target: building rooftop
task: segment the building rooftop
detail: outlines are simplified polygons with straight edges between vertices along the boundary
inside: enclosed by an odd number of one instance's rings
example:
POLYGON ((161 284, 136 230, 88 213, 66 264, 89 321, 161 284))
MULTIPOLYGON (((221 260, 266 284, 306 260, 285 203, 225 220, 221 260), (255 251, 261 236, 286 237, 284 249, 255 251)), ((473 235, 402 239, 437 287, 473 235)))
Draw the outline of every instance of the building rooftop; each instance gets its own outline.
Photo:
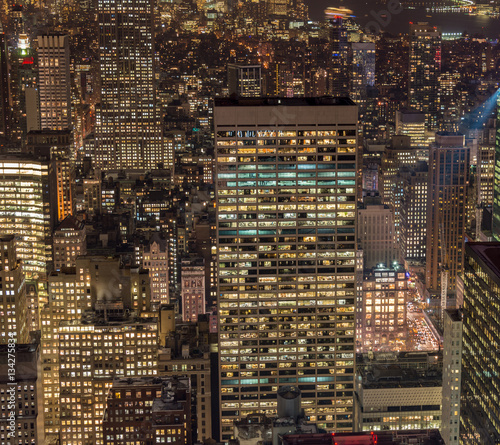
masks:
POLYGON ((459 309, 446 309, 446 312, 450 318, 453 322, 458 322, 462 321, 462 311, 459 309))
POLYGON ((63 220, 57 228, 56 231, 59 230, 73 230, 78 231, 83 229, 84 227, 84 223, 76 218, 75 216, 71 215, 69 215, 63 220))
POLYGON ((500 281, 500 243, 496 242, 470 242, 466 244, 466 248, 474 253, 494 275, 500 281))
POLYGON ((275 106, 279 105, 292 106, 353 106, 357 105, 348 97, 333 97, 326 96, 322 97, 292 98, 215 98, 215 107, 244 106, 252 107, 261 106, 275 106))

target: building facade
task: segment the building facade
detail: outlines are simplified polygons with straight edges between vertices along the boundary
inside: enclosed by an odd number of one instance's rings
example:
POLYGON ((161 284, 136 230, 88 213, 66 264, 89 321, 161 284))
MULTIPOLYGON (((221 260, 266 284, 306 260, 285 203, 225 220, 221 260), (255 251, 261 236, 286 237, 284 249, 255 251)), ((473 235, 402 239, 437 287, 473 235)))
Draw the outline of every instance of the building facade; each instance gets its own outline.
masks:
POLYGON ((427 288, 435 291, 439 289, 443 291, 446 286, 448 291, 454 291, 456 284, 456 278, 463 266, 466 213, 467 189, 469 178, 469 161, 470 155, 469 148, 465 146, 465 137, 458 133, 437 132, 435 144, 430 148, 429 157, 427 223, 426 284, 427 288), (449 279, 442 279, 446 274, 449 279))
POLYGON ((96 142, 94 162, 96 166, 105 170, 146 170, 157 168, 159 164, 167 161, 164 151, 161 129, 161 124, 155 99, 154 70, 154 20, 152 0, 135 0, 131 2, 120 0, 111 2, 100 0, 97 7, 99 27, 99 54, 101 85, 101 103, 96 112, 96 142))
POLYGON ((366 275, 362 285, 362 299, 356 313, 356 329, 358 352, 379 351, 391 351, 404 350, 406 346, 407 332, 406 308, 408 288, 406 272, 400 265, 395 266, 391 265, 387 267, 383 266, 375 267, 372 272, 366 275))
POLYGON ((500 323, 499 319, 500 309, 499 295, 500 291, 500 243, 467 243, 465 249, 466 256, 463 277, 464 284, 461 393, 460 404, 460 444, 475 445, 492 445, 500 442, 500 416, 498 400, 500 400, 500 377, 498 373, 498 363, 500 323))
POLYGON ((220 374, 222 439, 232 436, 234 420, 253 413, 274 414, 276 409, 275 391, 281 385, 297 384, 303 392, 303 407, 312 420, 328 430, 348 431, 352 429, 352 387, 354 376, 354 331, 356 228, 356 194, 357 108, 349 99, 313 98, 303 99, 217 100, 215 105, 216 161, 217 241, 220 374))
POLYGON ((445 311, 444 322, 443 363, 443 384, 442 407, 442 416, 441 433, 446 444, 449 445, 458 445, 460 436, 459 432, 460 426, 460 406, 461 384, 462 346, 462 310, 450 309, 445 311))
POLYGON ((409 65, 409 103, 412 108, 425 113, 426 119, 426 124, 429 129, 436 129, 438 124, 439 81, 439 77, 441 70, 441 32, 439 28, 431 26, 427 23, 412 23, 410 26, 410 40, 409 44, 410 48, 409 65))
POLYGON ((61 35, 52 34, 38 36, 39 91, 40 95, 40 125, 41 129, 58 130, 64 130, 71 127, 71 94, 70 61, 69 36, 65 35, 61 35))

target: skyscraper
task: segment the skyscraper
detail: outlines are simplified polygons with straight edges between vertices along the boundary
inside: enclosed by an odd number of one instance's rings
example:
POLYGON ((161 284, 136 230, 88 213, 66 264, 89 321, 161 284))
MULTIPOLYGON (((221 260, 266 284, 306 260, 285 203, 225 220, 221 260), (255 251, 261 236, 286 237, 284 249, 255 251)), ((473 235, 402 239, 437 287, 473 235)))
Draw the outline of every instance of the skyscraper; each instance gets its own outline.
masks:
POLYGON ((441 433, 447 445, 459 445, 460 413, 461 374, 462 354, 462 311, 457 309, 450 309, 445 311, 444 322, 443 363, 443 377, 442 424, 441 433))
POLYGON ((267 0, 268 13, 269 15, 273 15, 286 16, 289 11, 291 0, 267 0))
POLYGON ((439 28, 431 26, 425 23, 410 24, 410 45, 409 88, 409 103, 411 107, 424 112, 426 116, 427 127, 431 129, 436 129, 438 122, 438 109, 439 75, 441 71, 441 32, 439 28))
POLYGON ((457 274, 462 270, 466 215, 466 192, 469 176, 469 148, 465 146, 465 138, 463 134, 440 132, 436 134, 436 144, 430 148, 428 181, 426 277, 426 288, 436 291, 441 288, 442 293, 447 281, 446 291, 453 291, 455 287, 457 274), (449 271, 449 280, 445 280, 439 277, 444 277, 447 270, 449 271))
POLYGON ((425 113, 414 110, 398 110, 396 114, 396 135, 405 135, 411 137, 411 147, 423 147, 427 146, 427 142, 425 134, 425 113))
POLYGON ((500 241, 500 95, 497 100, 497 109, 496 134, 495 149, 494 172, 493 204, 493 211, 492 230, 494 238, 498 241, 500 241))
POLYGON ((139 170, 157 168, 159 163, 167 163, 162 141, 161 126, 155 98, 154 71, 154 23, 153 0, 114 0, 110 2, 106 0, 99 0, 98 5, 101 90, 101 103, 96 112, 96 135, 95 164, 104 170, 126 169, 139 170))
POLYGON ((352 412, 355 357, 354 332, 356 229, 356 193, 357 107, 350 99, 309 98, 305 99, 265 99, 215 100, 216 163, 217 244, 220 374, 222 439, 231 437, 233 421, 255 412, 270 414, 276 413, 276 390, 280 385, 297 385, 303 392, 303 405, 309 418, 327 430, 352 431, 352 412))
POLYGON ((0 27, 0 136, 7 139, 10 138, 12 130, 12 102, 10 86, 8 53, 7 46, 7 37, 0 27))
POLYGON ((471 445, 492 445, 500 443, 500 416, 498 399, 500 401, 500 377, 498 371, 499 346, 498 337, 500 330, 499 316, 500 312, 499 298, 500 290, 500 243, 467 243, 465 249, 464 284, 462 369, 461 384, 460 431, 460 443, 471 445))
POLYGON ((230 96, 235 95, 238 97, 260 97, 262 88, 262 70, 261 65, 245 65, 229 64, 227 69, 228 71, 228 87, 230 96))
POLYGON ((329 72, 329 91, 332 96, 347 96, 349 93, 351 58, 351 50, 347 36, 347 28, 343 17, 336 16, 330 20, 330 30, 331 58, 329 62, 330 67, 329 72))
POLYGON ((49 34, 51 35, 43 35, 38 37, 39 93, 40 91, 40 125, 41 129, 57 130, 64 130, 71 127, 71 88, 70 69, 69 36, 63 35, 49 34))
POLYGON ((350 97, 356 102, 361 104, 366 108, 367 92, 369 87, 374 87, 375 83, 375 74, 376 52, 375 43, 369 42, 351 42, 352 56, 352 67, 350 87, 350 97))
POLYGON ((50 216, 49 185, 48 163, 28 157, 12 155, 1 155, 0 160, 0 235, 14 235, 18 237, 16 245, 17 258, 23 263, 23 269, 27 279, 37 279, 46 274, 47 270, 47 264, 51 259, 51 244, 49 240, 52 228, 50 216))

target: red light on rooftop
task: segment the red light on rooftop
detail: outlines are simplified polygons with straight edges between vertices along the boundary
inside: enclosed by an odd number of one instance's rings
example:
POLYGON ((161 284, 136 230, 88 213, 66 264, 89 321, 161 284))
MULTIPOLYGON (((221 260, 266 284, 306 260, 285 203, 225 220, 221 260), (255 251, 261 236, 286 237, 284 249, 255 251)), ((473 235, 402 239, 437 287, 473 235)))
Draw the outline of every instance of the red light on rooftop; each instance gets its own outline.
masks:
POLYGON ((31 65, 35 62, 34 61, 33 57, 28 58, 24 59, 22 65, 31 65))

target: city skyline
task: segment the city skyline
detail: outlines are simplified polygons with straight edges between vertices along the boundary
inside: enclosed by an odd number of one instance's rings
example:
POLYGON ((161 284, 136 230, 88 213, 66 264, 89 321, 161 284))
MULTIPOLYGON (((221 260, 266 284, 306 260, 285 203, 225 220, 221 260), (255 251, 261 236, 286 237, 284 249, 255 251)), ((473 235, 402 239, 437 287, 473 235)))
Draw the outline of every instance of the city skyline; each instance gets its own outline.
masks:
POLYGON ((0 7, 0 445, 356 445, 361 444, 494 445, 500 436, 498 404, 500 332, 500 234, 500 27, 500 2, 435 2, 427 8, 416 0, 383 3, 288 0, 107 0, 70 2, 43 1, 0 7))

